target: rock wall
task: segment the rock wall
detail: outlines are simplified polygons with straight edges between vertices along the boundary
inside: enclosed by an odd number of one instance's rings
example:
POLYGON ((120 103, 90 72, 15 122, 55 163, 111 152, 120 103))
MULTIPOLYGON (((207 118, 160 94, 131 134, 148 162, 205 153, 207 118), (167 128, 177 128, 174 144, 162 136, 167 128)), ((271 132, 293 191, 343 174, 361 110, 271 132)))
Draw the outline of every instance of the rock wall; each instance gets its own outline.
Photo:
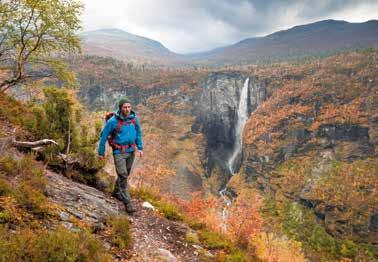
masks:
MULTIPOLYGON (((220 177, 222 185, 226 182, 231 175, 227 163, 235 143, 235 131, 237 119, 237 110, 239 103, 241 91, 246 78, 250 77, 248 89, 248 109, 249 113, 253 112, 256 108, 266 97, 266 92, 263 84, 259 82, 252 76, 246 76, 237 72, 220 72, 210 74, 201 85, 203 89, 199 98, 194 104, 194 113, 197 117, 192 129, 195 132, 201 131, 205 134, 207 143, 206 150, 207 161, 206 162, 207 175, 211 176, 214 170, 217 169, 224 175, 220 177)), ((241 159, 238 160, 240 166, 241 159)))

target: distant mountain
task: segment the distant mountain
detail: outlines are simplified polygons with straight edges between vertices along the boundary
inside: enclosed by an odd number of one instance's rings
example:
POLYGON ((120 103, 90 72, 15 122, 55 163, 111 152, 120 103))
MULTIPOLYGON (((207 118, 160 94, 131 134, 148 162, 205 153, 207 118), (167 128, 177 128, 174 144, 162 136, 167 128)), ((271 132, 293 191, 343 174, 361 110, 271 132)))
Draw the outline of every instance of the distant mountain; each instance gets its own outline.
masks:
POLYGON ((172 52, 157 41, 128 33, 118 29, 105 29, 82 33, 81 36, 83 40, 84 53, 105 56, 110 56, 117 59, 142 63, 165 65, 188 65, 192 64, 215 65, 257 63, 261 63, 299 58, 308 56, 326 54, 348 49, 369 47, 378 45, 378 20, 372 20, 362 23, 350 23, 345 21, 327 20, 305 25, 296 26, 287 30, 279 31, 264 37, 255 37, 246 39, 232 45, 219 48, 206 52, 187 55, 179 54, 172 52))
POLYGON ((139 63, 146 63, 163 64, 170 63, 177 59, 179 55, 172 52, 161 44, 160 42, 140 36, 135 35, 119 29, 103 29, 99 30, 81 33, 80 36, 83 42, 83 49, 84 53, 89 54, 103 56, 109 56, 121 60, 131 61, 139 63))
POLYGON ((378 20, 373 20, 362 23, 350 23, 345 21, 327 20, 305 25, 296 26, 287 30, 279 31, 264 37, 249 38, 232 45, 210 51, 205 53, 192 55, 191 58, 196 62, 220 64, 255 63, 299 58, 311 55, 316 55, 354 48, 363 48, 378 45, 378 20))

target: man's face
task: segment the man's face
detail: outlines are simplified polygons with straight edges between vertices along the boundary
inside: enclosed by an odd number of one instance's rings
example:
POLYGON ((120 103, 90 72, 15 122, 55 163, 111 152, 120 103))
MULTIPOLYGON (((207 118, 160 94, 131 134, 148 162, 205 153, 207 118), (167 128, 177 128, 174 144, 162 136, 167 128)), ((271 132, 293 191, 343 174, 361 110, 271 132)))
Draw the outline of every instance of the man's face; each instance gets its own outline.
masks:
POLYGON ((121 112, 126 116, 128 116, 130 114, 131 110, 131 104, 129 103, 124 103, 121 108, 121 112))

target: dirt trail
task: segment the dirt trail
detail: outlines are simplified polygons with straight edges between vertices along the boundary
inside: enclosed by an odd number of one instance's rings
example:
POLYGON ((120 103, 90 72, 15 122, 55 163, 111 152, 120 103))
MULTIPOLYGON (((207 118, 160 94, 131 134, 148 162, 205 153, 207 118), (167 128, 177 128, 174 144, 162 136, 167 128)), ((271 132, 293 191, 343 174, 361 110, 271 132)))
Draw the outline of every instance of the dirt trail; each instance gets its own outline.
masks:
MULTIPOLYGON (((132 245, 115 259, 121 261, 199 261, 197 248, 185 242, 185 235, 188 229, 187 225, 169 220, 163 217, 156 211, 143 208, 141 200, 132 200, 138 212, 129 217, 131 227, 132 241, 132 245)), ((47 194, 52 201, 61 205, 66 209, 60 213, 60 223, 70 229, 75 230, 75 226, 69 218, 73 216, 77 219, 90 223, 98 227, 103 227, 103 223, 108 216, 126 214, 122 203, 108 195, 96 189, 73 181, 63 176, 48 170, 47 169, 46 174, 48 181, 47 194)), ((108 247, 111 243, 103 243, 108 247)))

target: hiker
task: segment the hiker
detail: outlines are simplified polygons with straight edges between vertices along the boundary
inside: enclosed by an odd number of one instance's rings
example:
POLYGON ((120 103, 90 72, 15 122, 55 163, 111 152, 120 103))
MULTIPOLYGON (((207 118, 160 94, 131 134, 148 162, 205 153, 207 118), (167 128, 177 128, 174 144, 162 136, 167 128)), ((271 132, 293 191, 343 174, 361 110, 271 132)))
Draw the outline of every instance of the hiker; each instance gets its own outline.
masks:
POLYGON ((103 161, 105 153, 106 140, 112 148, 114 161, 117 175, 117 178, 112 196, 123 202, 128 213, 132 213, 136 211, 131 202, 131 198, 128 189, 127 181, 136 153, 141 159, 143 156, 142 132, 140 123, 134 111, 132 110, 130 101, 126 98, 121 98, 118 104, 118 109, 113 113, 109 113, 106 118, 106 123, 101 133, 98 151, 99 158, 103 161))

